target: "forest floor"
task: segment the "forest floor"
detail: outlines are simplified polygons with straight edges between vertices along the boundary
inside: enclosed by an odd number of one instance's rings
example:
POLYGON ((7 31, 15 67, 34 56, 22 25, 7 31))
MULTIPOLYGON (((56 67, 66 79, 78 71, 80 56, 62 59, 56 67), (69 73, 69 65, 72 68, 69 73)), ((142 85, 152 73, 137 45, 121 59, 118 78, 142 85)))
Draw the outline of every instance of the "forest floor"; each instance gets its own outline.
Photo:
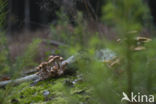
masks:
MULTIPOLYGON (((90 102, 94 102, 90 98, 92 90, 85 87, 85 81, 81 79, 81 75, 67 75, 59 78, 55 78, 47 80, 41 81, 34 85, 33 82, 26 82, 16 86, 12 88, 12 93, 6 97, 7 104, 71 104, 69 103, 74 104, 71 102, 77 102, 77 104, 90 104, 90 102)), ((0 92, 3 91, 1 88, 0 92)))

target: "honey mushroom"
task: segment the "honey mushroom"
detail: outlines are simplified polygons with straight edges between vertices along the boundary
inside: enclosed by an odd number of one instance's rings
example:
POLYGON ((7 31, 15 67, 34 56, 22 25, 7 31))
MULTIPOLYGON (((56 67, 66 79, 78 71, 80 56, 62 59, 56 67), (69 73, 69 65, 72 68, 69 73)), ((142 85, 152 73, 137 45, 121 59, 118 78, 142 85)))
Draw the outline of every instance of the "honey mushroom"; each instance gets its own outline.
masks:
POLYGON ((36 69, 39 71, 40 70, 45 67, 46 67, 47 63, 48 62, 42 62, 36 69))
POLYGON ((63 58, 59 56, 55 56, 54 58, 55 62, 55 66, 53 67, 55 72, 56 72, 56 76, 57 76, 61 75, 59 73, 61 72, 62 73, 61 69, 62 70, 61 64, 61 60, 63 60, 63 58))
POLYGON ((52 55, 50 56, 49 56, 48 60, 53 59, 54 56, 52 55))
POLYGON ((61 68, 60 59, 62 60, 64 59, 59 56, 53 56, 51 60, 51 61, 48 62, 52 62, 53 66, 52 64, 52 69, 50 69, 51 76, 53 76, 53 77, 58 75, 60 68, 61 68))
POLYGON ((55 56, 54 59, 55 65, 57 68, 58 70, 60 68, 59 59, 60 57, 59 56, 55 56))
POLYGON ((47 72, 46 68, 47 66, 47 62, 43 62, 39 65, 39 69, 40 69, 38 73, 38 74, 41 78, 42 79, 46 78, 45 77, 45 75, 43 75, 47 72))
POLYGON ((63 70, 62 69, 62 65, 63 57, 59 57, 58 61, 57 59, 57 64, 59 65, 59 69, 63 70))
POLYGON ((48 60, 47 64, 48 62, 47 69, 47 76, 46 74, 47 78, 52 76, 52 78, 55 73, 52 67, 56 64, 53 63, 55 63, 54 56, 49 56, 48 60))
POLYGON ((56 56, 51 56, 53 55, 49 56, 49 57, 47 62, 43 62, 36 68, 38 71, 38 73, 37 73, 41 78, 41 80, 43 80, 50 77, 53 77, 62 75, 64 73, 65 67, 67 64, 67 63, 62 64, 63 58, 64 57, 56 56))
POLYGON ((142 42, 147 43, 145 42, 150 42, 152 39, 145 37, 144 37, 138 36, 140 37, 136 37, 136 41, 142 42))
POLYGON ((58 76, 62 75, 64 73, 64 69, 65 67, 63 63, 62 65, 63 57, 59 57, 58 63, 59 67, 58 72, 58 76))
POLYGON ((55 66, 55 60, 54 59, 50 59, 48 62, 48 66, 50 67, 50 70, 52 66, 55 66))
POLYGON ((138 45, 138 46, 133 49, 135 51, 139 51, 147 49, 146 48, 144 45, 144 43, 147 43, 153 40, 151 39, 146 37, 138 36, 139 37, 135 37, 137 38, 135 39, 138 45))

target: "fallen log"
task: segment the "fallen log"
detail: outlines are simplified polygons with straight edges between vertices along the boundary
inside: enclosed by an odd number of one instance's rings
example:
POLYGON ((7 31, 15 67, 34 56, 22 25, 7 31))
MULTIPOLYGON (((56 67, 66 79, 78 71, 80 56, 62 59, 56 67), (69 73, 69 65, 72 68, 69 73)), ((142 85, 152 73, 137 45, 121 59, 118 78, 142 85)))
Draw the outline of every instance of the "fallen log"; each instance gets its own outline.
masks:
MULTIPOLYGON (((44 80, 44 79, 50 78, 50 77, 55 77, 55 74, 56 76, 61 76, 62 74, 64 74, 64 68, 63 67, 64 67, 64 65, 68 64, 69 65, 72 64, 74 62, 79 59, 77 59, 81 57, 82 58, 83 56, 79 54, 74 55, 63 61, 60 61, 57 64, 61 64, 59 65, 60 68, 59 69, 58 68, 56 68, 55 64, 54 66, 47 66, 50 67, 50 68, 49 67, 47 71, 45 71, 46 70, 45 65, 49 64, 47 62, 44 62, 39 65, 38 67, 40 68, 41 66, 43 69, 36 73, 31 75, 26 76, 18 79, 15 79, 15 80, 2 81, 0 82, 0 87, 2 87, 8 84, 10 84, 10 83, 17 84, 21 83, 21 82, 24 82, 24 81, 29 81, 29 80, 44 80), (63 67, 60 67, 60 66, 63 66, 63 67), (52 74, 49 74, 49 73, 52 73, 52 74), (56 69, 58 69, 57 71, 56 69), (60 69, 62 69, 60 70, 60 69), (54 75, 54 76, 53 76, 54 75), (43 76, 43 77, 42 76, 43 76), (45 76, 45 77, 44 77, 45 76)), ((104 50, 102 49, 102 50, 97 51, 97 53, 96 53, 97 55, 96 56, 100 62, 104 62, 108 60, 111 60, 114 59, 116 57, 116 54, 110 50, 109 49, 105 49, 104 50)), ((49 59, 49 61, 48 62, 52 60, 53 63, 53 59, 49 59)), ((58 58, 58 56, 55 56, 56 58, 58 58)), ((53 57, 53 56, 52 56, 53 57)))
MULTIPOLYGON (((38 75, 40 74, 35 73, 35 74, 30 75, 20 78, 14 80, 2 81, 0 83, 0 87, 6 86, 6 85, 11 83, 16 84, 18 84, 22 82, 33 80, 39 80, 42 78, 38 75)), ((62 62, 61 64, 63 65, 67 63, 67 64, 71 64, 71 63, 75 62, 76 57, 77 55, 73 56, 72 56, 67 59, 63 61, 62 62)), ((50 69, 53 70, 53 67, 50 69)))

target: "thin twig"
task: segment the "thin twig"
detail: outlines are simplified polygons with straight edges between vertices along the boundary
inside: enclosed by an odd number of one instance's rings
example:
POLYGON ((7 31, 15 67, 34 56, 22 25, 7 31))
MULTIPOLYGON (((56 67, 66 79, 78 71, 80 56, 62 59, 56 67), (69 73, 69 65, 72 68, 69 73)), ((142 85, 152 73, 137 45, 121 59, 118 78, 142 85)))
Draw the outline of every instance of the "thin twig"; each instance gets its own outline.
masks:
POLYGON ((45 43, 46 43, 56 46, 69 46, 64 43, 58 41, 52 40, 43 39, 42 41, 45 43))

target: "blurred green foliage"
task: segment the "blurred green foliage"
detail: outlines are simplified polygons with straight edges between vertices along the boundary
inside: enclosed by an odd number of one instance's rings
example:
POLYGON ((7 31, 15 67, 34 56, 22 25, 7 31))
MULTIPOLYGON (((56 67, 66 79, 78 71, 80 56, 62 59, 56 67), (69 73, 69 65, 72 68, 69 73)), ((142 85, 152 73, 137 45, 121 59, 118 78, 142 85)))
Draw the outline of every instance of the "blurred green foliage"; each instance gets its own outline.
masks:
MULTIPOLYGON (((1 58, 0 63, 1 61, 0 67, 1 65, 0 69, 0 73, 1 77, 2 77, 9 74, 10 77, 13 77, 10 79, 13 79, 18 78, 21 74, 21 72, 25 69, 32 67, 35 67, 37 64, 38 63, 34 60, 37 52, 38 52, 37 50, 39 45, 41 41, 40 39, 34 39, 31 44, 29 44, 25 51, 21 56, 17 56, 16 60, 12 62, 13 61, 9 61, 11 60, 8 55, 9 51, 4 49, 6 48, 3 47, 3 51, 0 51, 1 55, 0 53, 0 60, 1 58)), ((4 104, 5 104, 6 100, 5 97, 9 95, 12 91, 12 86, 10 85, 8 85, 5 90, 6 91, 3 91, 0 95, 0 102, 4 102, 4 104)), ((2 46, 4 46, 3 44, 2 46)))
POLYGON ((34 59, 35 59, 35 55, 36 55, 38 51, 37 50, 39 46, 39 45, 41 42, 41 40, 39 39, 34 39, 28 46, 25 50, 25 51, 22 56, 18 56, 16 59, 16 61, 13 65, 15 71, 24 69, 30 67, 38 65, 37 64, 34 59))
MULTIPOLYGON (((68 31, 67 27, 70 25, 69 20, 65 22, 65 28, 59 30, 59 36, 55 27, 52 28, 52 34, 55 29, 55 31, 57 39, 64 42, 70 46, 67 48, 61 48, 63 49, 62 53, 69 54, 71 55, 85 50, 86 51, 82 53, 85 59, 80 59, 77 64, 78 68, 85 78, 86 80, 86 84, 89 88, 93 88, 94 101, 96 101, 96 104, 112 104, 121 103, 122 93, 122 92, 126 92, 129 97, 131 92, 145 94, 151 94, 155 95, 156 93, 155 89, 156 85, 155 84, 155 80, 156 76, 154 72, 155 65, 154 64, 156 55, 155 52, 155 37, 153 37, 152 41, 143 45, 147 49, 140 51, 136 51, 132 49, 137 46, 136 40, 135 40, 138 35, 139 37, 144 27, 148 29, 147 25, 151 18, 148 6, 141 0, 107 0, 106 4, 103 7, 103 15, 101 19, 104 23, 106 25, 112 28, 115 32, 117 36, 122 41, 116 42, 110 40, 99 38, 97 34, 90 33, 87 29, 82 15, 77 16, 75 26, 72 33, 68 31), (111 67, 106 63, 99 62, 95 57, 96 53, 100 48, 105 49, 109 49, 116 53, 117 57, 120 61, 116 66, 111 67)), ((59 25, 63 23, 64 25, 64 18, 63 18, 59 25)), ((123 104, 127 102, 122 102, 123 104)), ((95 104, 95 102, 92 103, 95 104)))
MULTIPOLYGON (((92 33, 87 27, 88 25, 85 19, 83 19, 83 14, 77 13, 75 20, 74 27, 70 22, 69 18, 63 13, 58 13, 60 18, 58 24, 55 26, 51 26, 51 33, 52 31, 51 39, 63 42, 66 46, 60 46, 55 54, 60 54, 66 57, 70 56, 79 52, 81 56, 79 59, 74 65, 74 67, 78 68, 77 74, 82 75, 83 85, 69 88, 64 88, 63 81, 57 82, 53 85, 40 82, 47 85, 44 86, 35 86, 30 88, 29 85, 20 85, 25 88, 17 94, 17 98, 18 98, 20 102, 31 103, 31 99, 34 102, 40 102, 44 101, 44 96, 41 94, 43 89, 47 89, 54 93, 54 97, 57 96, 56 99, 50 101, 50 103, 61 104, 61 103, 76 104, 80 104, 84 102, 88 102, 88 104, 121 104, 122 92, 126 92, 129 97, 131 92, 145 94, 151 94, 156 95, 156 76, 155 72, 156 64, 155 66, 156 56, 156 41, 155 37, 152 37, 152 41, 142 44, 136 42, 136 37, 140 35, 147 23, 151 18, 149 14, 149 9, 145 3, 141 0, 107 0, 106 4, 103 6, 103 10, 101 19, 104 24, 112 28, 118 38, 121 40, 118 42, 114 40, 109 40, 105 38, 100 38, 98 33, 92 33), (98 51, 102 50, 107 60, 103 60, 103 62, 96 57, 98 51), (73 96, 73 93, 81 92, 82 88, 90 93, 84 96, 76 95, 73 96), (133 50, 138 46, 138 44, 146 48, 140 51, 133 50), (20 94, 22 94, 27 98, 23 99, 20 99, 20 94), (115 59, 109 57, 113 57, 115 52, 115 59), (116 64, 112 65, 111 64, 116 61, 116 64), (103 51, 107 50, 107 52, 103 51)), ((4 49, 0 53, 0 62, 1 60, 0 68, 7 71, 2 71, 3 73, 9 71, 13 69, 15 72, 30 66, 37 65, 33 59, 35 55, 37 47, 40 42, 38 39, 33 41, 22 56, 17 57, 16 61, 13 63, 8 61, 8 57, 9 51, 5 48, 7 41, 5 36, 1 35, 0 45, 0 49, 4 49)), ((103 53, 97 56, 103 59, 103 53)), ((17 92, 17 89, 12 90, 17 92)), ((6 96, 10 93, 6 93, 5 96, 6 96)), ((15 97, 13 94, 11 97, 15 97)), ((128 102, 122 102, 124 104, 128 102)))
MULTIPOLYGON (((151 20, 151 18, 148 6, 147 5, 143 0, 132 0, 128 1, 120 0, 106 0, 107 2, 105 6, 104 5, 102 10, 103 12, 102 20, 106 22, 105 23, 114 25, 119 26, 125 22, 133 24, 133 23, 135 24, 142 25, 146 23, 150 18, 151 20)), ((135 25, 131 26, 134 27, 135 27, 135 25)))
POLYGON ((2 32, 0 35, 0 64, 1 62, 0 66, 0 70, 1 74, 8 73, 10 68, 9 63, 10 62, 8 58, 9 56, 8 49, 7 45, 6 38, 3 34, 2 32))

